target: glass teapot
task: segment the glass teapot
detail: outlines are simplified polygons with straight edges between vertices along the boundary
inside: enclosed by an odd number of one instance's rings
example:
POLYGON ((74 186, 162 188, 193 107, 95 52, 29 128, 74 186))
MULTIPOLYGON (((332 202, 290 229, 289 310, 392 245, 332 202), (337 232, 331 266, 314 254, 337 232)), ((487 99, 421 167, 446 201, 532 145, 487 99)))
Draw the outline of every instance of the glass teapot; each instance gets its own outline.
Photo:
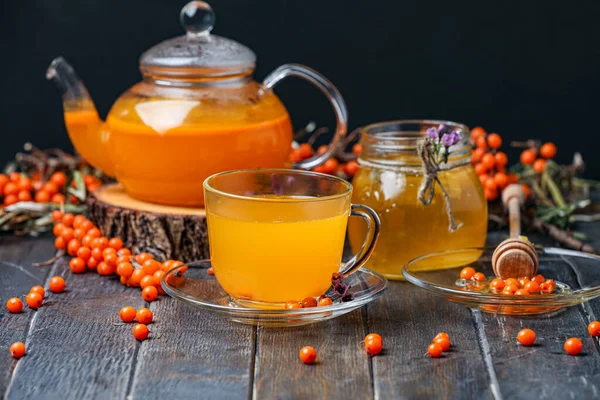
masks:
POLYGON ((180 16, 186 35, 162 42, 145 52, 139 60, 143 79, 120 96, 112 107, 105 121, 101 120, 90 96, 70 65, 61 57, 54 59, 48 69, 46 78, 55 80, 63 92, 64 119, 69 136, 76 150, 92 165, 120 182, 131 197, 160 204, 184 206, 204 206, 203 180, 214 173, 237 169, 290 167, 289 156, 293 133, 288 112, 272 90, 279 81, 289 76, 300 77, 314 84, 328 97, 335 111, 337 123, 335 134, 327 152, 292 165, 297 168, 313 168, 331 157, 336 145, 347 129, 347 113, 345 104, 339 92, 324 76, 305 66, 290 64, 280 66, 260 84, 252 79, 256 57, 250 49, 232 40, 210 34, 216 18, 210 6, 202 1, 192 1, 183 7, 180 16))

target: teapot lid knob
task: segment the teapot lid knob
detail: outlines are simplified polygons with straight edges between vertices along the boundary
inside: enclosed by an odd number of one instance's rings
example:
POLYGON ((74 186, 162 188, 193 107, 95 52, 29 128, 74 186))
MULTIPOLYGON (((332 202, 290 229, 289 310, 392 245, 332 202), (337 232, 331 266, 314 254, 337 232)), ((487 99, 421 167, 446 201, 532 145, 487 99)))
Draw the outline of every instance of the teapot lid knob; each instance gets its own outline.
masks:
POLYGON ((180 13, 180 21, 182 26, 190 36, 201 36, 208 35, 214 26, 215 22, 215 15, 210 5, 203 1, 191 1, 183 7, 180 13))

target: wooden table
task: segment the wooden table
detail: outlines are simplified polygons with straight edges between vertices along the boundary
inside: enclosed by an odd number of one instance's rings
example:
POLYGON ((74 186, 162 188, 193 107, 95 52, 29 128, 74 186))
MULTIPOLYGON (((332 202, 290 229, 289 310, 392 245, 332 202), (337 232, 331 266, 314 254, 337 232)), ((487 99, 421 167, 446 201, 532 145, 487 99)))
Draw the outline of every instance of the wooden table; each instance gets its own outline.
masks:
MULTIPOLYGON (((132 338, 131 325, 120 324, 118 312, 123 305, 146 306, 138 290, 124 287, 114 278, 105 278, 93 273, 72 275, 65 258, 48 267, 31 267, 33 263, 53 256, 52 237, 22 238, 0 235, 0 391, 9 399, 94 399, 156 399, 321 398, 330 399, 381 398, 532 398, 598 398, 600 394, 600 345, 586 333, 589 320, 600 319, 600 299, 565 311, 554 317, 522 318, 485 314, 443 300, 407 283, 393 282, 385 295, 373 304, 342 317, 319 324, 285 330, 236 325, 166 297, 149 305, 156 318, 151 327, 153 338, 140 343, 132 338), (23 313, 9 315, 3 306, 8 298, 24 294, 34 285, 45 284, 54 275, 65 276, 69 291, 61 294, 49 294, 44 305, 35 312, 26 307, 23 313), (444 358, 434 360, 424 354, 432 338, 439 330, 450 333, 454 347, 444 358), (365 355, 361 342, 368 332, 377 332, 384 337, 384 353, 372 359, 365 355), (515 336, 522 327, 530 327, 538 333, 538 345, 527 348, 516 344, 515 336), (566 355, 562 349, 565 339, 574 336, 581 337, 585 353, 575 357, 566 355), (298 350, 307 344, 317 348, 318 363, 310 367, 299 363, 298 350), (27 355, 18 361, 9 356, 8 348, 13 341, 26 341, 27 355)), ((600 249, 600 224, 581 227, 597 239, 593 245, 600 249)), ((498 243, 506 234, 497 231, 489 236, 490 244, 498 243)), ((536 241, 551 245, 549 240, 531 235, 536 241)))

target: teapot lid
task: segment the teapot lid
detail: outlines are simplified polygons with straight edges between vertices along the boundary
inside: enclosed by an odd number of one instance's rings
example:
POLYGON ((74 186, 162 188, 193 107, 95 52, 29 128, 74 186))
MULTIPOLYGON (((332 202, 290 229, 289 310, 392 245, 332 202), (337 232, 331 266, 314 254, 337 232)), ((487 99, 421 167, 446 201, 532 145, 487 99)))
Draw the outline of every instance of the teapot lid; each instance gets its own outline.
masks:
POLYGON ((254 52, 247 47, 230 39, 210 34, 215 22, 215 15, 211 7, 203 1, 191 1, 183 7, 180 13, 180 20, 182 27, 187 31, 186 35, 163 41, 143 53, 140 59, 140 70, 145 73, 183 78, 190 77, 220 77, 250 73, 254 70, 256 59, 254 52))

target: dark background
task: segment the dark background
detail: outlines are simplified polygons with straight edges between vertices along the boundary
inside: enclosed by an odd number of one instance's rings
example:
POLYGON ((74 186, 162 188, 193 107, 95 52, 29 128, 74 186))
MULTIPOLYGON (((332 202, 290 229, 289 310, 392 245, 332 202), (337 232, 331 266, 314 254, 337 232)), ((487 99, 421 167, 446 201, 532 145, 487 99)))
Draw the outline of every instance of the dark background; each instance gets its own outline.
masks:
MULTIPOLYGON (((557 142, 560 162, 569 162, 574 151, 581 151, 588 164, 587 176, 600 177, 600 159, 597 155, 600 78, 600 2, 596 1, 503 1, 451 2, 447 1, 271 0, 212 0, 217 19, 214 33, 230 37, 252 48, 258 55, 257 79, 261 79, 281 63, 296 62, 312 66, 332 80, 344 96, 349 109, 350 129, 375 121, 408 118, 440 118, 462 122, 470 126, 480 125, 503 135, 506 142, 516 139, 537 138, 557 142)), ((0 164, 8 161, 28 140, 42 148, 56 146, 71 149, 62 120, 60 95, 54 84, 45 80, 45 69, 53 58, 61 54, 72 63, 90 91, 102 116, 106 115, 116 97, 139 79, 138 58, 143 51, 160 41, 183 33, 177 19, 184 0, 36 0, 18 1, 0 0, 0 123, 3 139, 0 143, 0 164)), ((320 93, 304 82, 288 81, 275 89, 289 109, 296 128, 314 120, 320 125, 333 126, 333 113, 320 93)), ((517 151, 508 154, 515 163, 517 151)))

